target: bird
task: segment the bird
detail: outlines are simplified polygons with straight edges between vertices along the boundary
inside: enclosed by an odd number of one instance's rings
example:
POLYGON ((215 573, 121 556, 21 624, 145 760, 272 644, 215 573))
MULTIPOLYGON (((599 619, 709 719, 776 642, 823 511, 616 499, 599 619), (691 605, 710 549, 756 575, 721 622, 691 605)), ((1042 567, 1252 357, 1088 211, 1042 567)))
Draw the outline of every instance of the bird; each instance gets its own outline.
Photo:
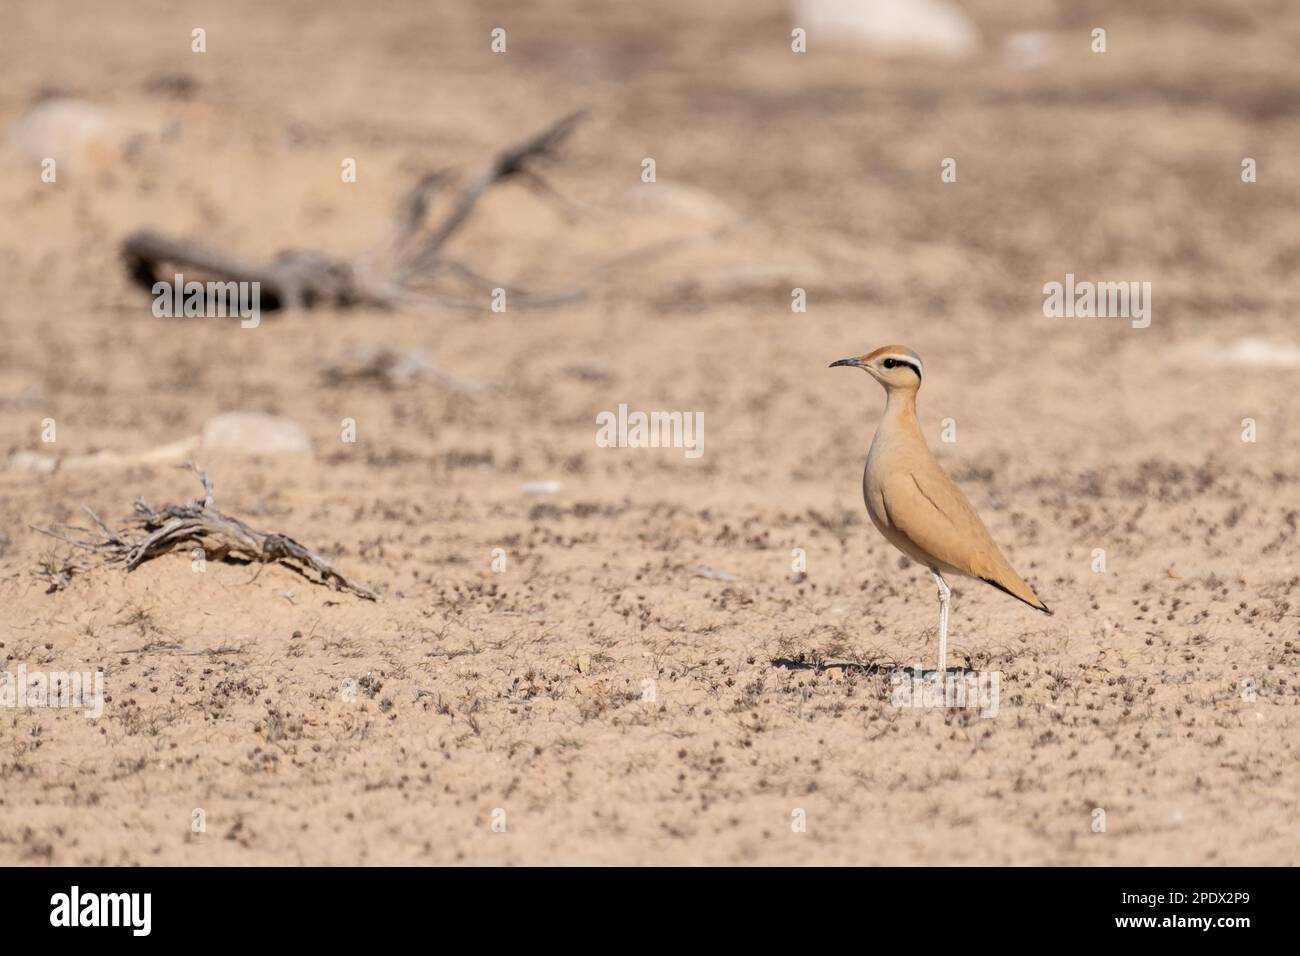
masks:
POLYGON ((919 354, 902 345, 887 345, 861 356, 833 361, 829 368, 845 366, 863 369, 885 388, 885 408, 868 453, 863 480, 864 501, 872 523, 891 545, 930 570, 939 591, 939 625, 938 674, 946 674, 947 641, 950 589, 943 575, 976 578, 1049 615, 1053 614, 1002 553, 971 504, 934 458, 917 421, 916 402, 924 368, 919 354))

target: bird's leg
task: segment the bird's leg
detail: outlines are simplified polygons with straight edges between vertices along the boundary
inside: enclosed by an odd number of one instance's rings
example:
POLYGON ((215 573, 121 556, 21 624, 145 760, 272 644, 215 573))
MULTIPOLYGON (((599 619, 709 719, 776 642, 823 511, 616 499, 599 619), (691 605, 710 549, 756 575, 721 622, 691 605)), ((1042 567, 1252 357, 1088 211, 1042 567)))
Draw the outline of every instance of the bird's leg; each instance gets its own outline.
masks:
POLYGON ((941 676, 946 676, 947 636, 949 608, 950 589, 940 574, 932 569, 932 575, 938 587, 938 595, 940 604, 939 615, 939 636, 938 671, 941 676))

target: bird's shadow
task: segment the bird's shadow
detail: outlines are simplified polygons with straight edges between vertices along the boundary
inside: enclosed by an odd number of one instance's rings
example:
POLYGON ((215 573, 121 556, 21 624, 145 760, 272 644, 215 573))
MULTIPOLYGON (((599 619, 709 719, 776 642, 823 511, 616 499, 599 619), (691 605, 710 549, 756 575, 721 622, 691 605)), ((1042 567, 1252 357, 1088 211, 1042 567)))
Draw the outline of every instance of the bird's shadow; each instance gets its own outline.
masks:
MULTIPOLYGON (((838 669, 846 673, 851 672, 869 675, 890 675, 900 672, 913 673, 916 668, 894 662, 886 663, 875 662, 831 661, 816 662, 804 659, 784 658, 778 657, 769 661, 773 667, 791 670, 806 671, 822 671, 838 669)), ((979 672, 968 665, 946 667, 945 675, 960 675, 979 672)), ((937 668, 921 669, 922 678, 939 673, 937 668)))

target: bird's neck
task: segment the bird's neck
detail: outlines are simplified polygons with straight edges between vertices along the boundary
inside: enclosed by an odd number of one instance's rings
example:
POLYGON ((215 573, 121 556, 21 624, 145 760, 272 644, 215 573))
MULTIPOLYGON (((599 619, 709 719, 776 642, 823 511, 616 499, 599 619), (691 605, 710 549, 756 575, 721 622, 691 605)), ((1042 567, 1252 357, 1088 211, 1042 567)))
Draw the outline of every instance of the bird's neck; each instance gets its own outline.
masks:
POLYGON ((901 442, 909 448, 913 445, 915 439, 919 438, 923 441, 916 412, 916 391, 889 390, 887 394, 886 405, 871 445, 868 465, 881 454, 886 454, 885 447, 901 442))
POLYGON ((887 392, 887 401, 881 421, 880 431, 905 429, 920 432, 916 409, 916 390, 893 389, 887 392))

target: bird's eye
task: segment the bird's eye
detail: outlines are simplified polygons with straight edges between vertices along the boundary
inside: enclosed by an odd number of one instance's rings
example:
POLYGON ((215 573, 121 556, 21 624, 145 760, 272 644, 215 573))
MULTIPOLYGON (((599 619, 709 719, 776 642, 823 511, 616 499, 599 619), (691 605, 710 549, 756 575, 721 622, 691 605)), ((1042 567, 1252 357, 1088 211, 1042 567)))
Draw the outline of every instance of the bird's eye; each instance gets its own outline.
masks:
POLYGON ((883 366, 887 369, 892 369, 896 367, 899 363, 895 360, 891 358, 884 359, 883 366))

